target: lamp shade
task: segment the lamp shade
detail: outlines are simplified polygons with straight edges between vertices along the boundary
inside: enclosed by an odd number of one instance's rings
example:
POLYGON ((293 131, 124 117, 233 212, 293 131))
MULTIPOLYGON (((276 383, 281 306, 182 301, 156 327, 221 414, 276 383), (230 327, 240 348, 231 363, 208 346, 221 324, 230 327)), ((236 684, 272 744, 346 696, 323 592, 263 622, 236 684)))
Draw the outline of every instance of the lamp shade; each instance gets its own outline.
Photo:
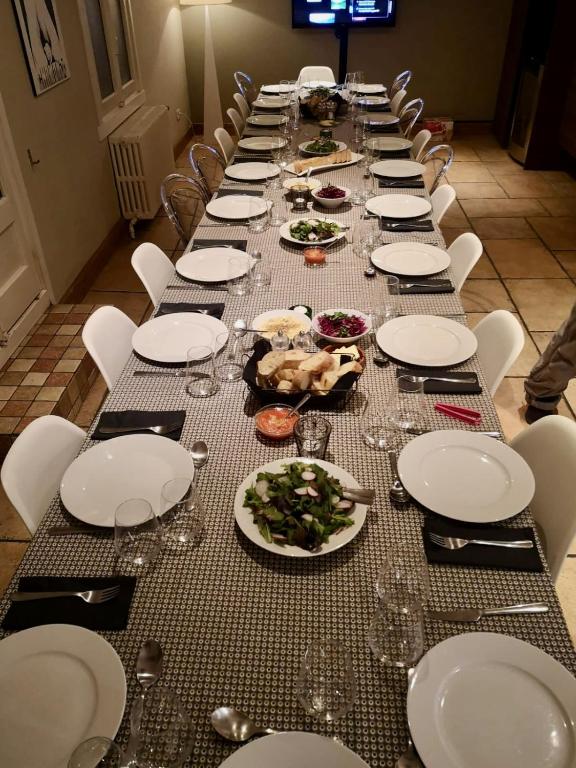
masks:
POLYGON ((200 6, 213 5, 225 4, 233 2, 232 0, 180 0, 180 5, 200 6))

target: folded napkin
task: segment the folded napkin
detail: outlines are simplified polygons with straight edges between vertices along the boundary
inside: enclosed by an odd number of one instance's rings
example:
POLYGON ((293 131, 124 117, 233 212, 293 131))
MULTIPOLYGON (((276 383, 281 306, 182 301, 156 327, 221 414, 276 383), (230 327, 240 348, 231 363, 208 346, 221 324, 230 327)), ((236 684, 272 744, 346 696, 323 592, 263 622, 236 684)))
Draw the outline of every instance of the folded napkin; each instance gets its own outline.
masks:
POLYGON ((370 133, 389 134, 394 134, 401 135, 397 124, 369 124, 365 127, 370 133))
POLYGON ((434 231, 434 225, 431 219, 427 219, 425 220, 420 220, 413 222, 401 222, 382 220, 381 227, 383 231, 393 232, 434 231))
POLYGON ((46 592, 51 591, 84 591, 120 585, 120 591, 117 597, 109 601, 98 605, 85 603, 80 597, 70 597, 36 600, 28 602, 12 603, 2 623, 2 628, 8 630, 21 630, 37 626, 56 623, 72 624, 92 630, 123 630, 127 627, 131 602, 136 584, 136 577, 117 576, 119 577, 97 577, 81 578, 59 577, 22 577, 19 581, 18 591, 46 592))
POLYGON ((394 151, 389 151, 376 149, 376 150, 381 158, 385 160, 388 159, 411 159, 411 155, 409 149, 394 151))
POLYGON ((391 113, 390 105, 375 104, 371 105, 369 104, 367 105, 362 105, 367 112, 372 112, 391 113))
POLYGON ((259 162, 270 163, 274 162, 271 155, 235 155, 234 157, 233 164, 259 162))
POLYGON ((416 277, 405 277, 400 278, 399 289, 400 294, 420 294, 443 293, 451 293, 456 290, 450 280, 446 279, 435 279, 416 277), (413 282, 418 285, 412 285, 413 282))
POLYGON ((217 192, 216 197, 217 198, 233 195, 242 195, 260 197, 264 195, 263 191, 254 190, 238 189, 222 189, 217 192))
POLYGON ((245 251, 247 244, 247 240, 221 239, 210 239, 194 238, 194 243, 190 250, 193 251, 211 247, 230 246, 235 249, 245 251))
POLYGON ((406 180, 397 179, 379 178, 379 188, 406 188, 421 189, 425 188, 424 180, 414 180, 404 179, 406 180))
MULTIPOLYGON (((186 416, 186 411, 134 411, 102 412, 91 439, 96 440, 104 440, 120 436, 122 432, 114 434, 104 434, 99 431, 101 427, 140 427, 145 434, 153 434, 146 431, 146 427, 179 424, 178 428, 164 436, 179 441, 186 416)), ((131 430, 125 434, 139 434, 131 430)))
POLYGON ((221 319, 225 308, 224 303, 212 303, 208 304, 188 303, 166 303, 162 302, 154 315, 157 317, 169 314, 185 312, 195 312, 221 319))
POLYGON ((460 384, 430 380, 424 383, 424 392, 427 394, 479 394, 483 391, 478 382, 478 378, 476 374, 472 372, 453 371, 444 369, 434 368, 410 368, 412 369, 399 368, 396 372, 397 376, 407 375, 420 376, 434 376, 450 378, 474 378, 475 383, 468 383, 464 382, 460 384))
POLYGON ((477 545, 468 545, 459 550, 447 550, 430 542, 429 533, 432 532, 444 536, 450 536, 467 539, 477 538, 500 541, 524 540, 529 539, 535 542, 533 528, 506 528, 494 526, 481 526, 462 523, 429 515, 422 530, 425 550, 428 561, 434 563, 484 567, 493 567, 503 569, 542 572, 543 566, 536 545, 531 549, 516 549, 477 545))

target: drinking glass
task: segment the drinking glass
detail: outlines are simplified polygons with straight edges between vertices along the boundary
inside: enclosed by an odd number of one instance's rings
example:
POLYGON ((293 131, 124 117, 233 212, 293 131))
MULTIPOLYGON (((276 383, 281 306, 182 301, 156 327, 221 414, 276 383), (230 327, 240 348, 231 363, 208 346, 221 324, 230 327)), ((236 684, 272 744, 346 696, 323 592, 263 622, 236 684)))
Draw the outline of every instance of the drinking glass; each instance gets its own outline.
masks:
MULTIPOLYGON (((267 191, 282 190, 281 170, 280 168, 280 173, 276 174, 275 169, 274 163, 268 161, 267 166, 266 189, 267 191)), ((255 231, 264 231, 267 227, 263 229, 259 230, 252 230, 255 231)), ((274 150, 271 150, 272 155, 274 156, 274 150)))
POLYGON ((387 404, 388 416, 393 425, 401 431, 420 431, 426 427, 426 399, 424 395, 424 384, 420 381, 415 381, 409 376, 398 376, 397 381, 397 389, 391 395, 387 404))
POLYGON ((123 753, 115 743, 110 739, 106 737, 93 737, 79 744, 72 754, 68 762, 68 768, 121 768, 125 765, 123 753))
POLYGON ((367 259, 380 240, 379 219, 370 217, 363 217, 353 225, 352 232, 352 241, 354 254, 363 259, 367 259))
POLYGON ((238 296, 246 296, 250 294, 252 289, 251 276, 252 260, 248 254, 243 254, 228 257, 228 273, 227 290, 229 295, 238 296))
POLYGON ((368 398, 361 419, 361 432, 364 442, 371 447, 382 450, 395 450, 399 442, 400 436, 398 431, 390 421, 388 417, 385 405, 378 399, 372 399, 368 398))
POLYGON ((271 272, 264 260, 260 251, 255 251, 251 253, 253 264, 251 272, 251 277, 252 283, 255 288, 265 288, 270 286, 271 282, 271 272))
POLYGON ((376 330, 389 320, 398 316, 400 305, 400 289, 399 278, 393 275, 379 275, 377 279, 371 295, 371 313, 373 321, 373 327, 376 330))
POLYGON ((185 544, 198 544, 201 540, 204 529, 205 511, 193 481, 188 477, 177 477, 164 484, 161 493, 161 500, 163 513, 161 521, 164 540, 178 545, 185 544))
POLYGON ((114 539, 116 552, 120 558, 134 565, 145 565, 154 561, 160 552, 162 544, 162 536, 159 521, 149 502, 144 499, 129 499, 120 504, 115 511, 115 520, 114 539))
POLYGON ((133 746, 132 750, 134 759, 139 768, 181 768, 192 752, 194 733, 191 721, 179 698, 166 687, 155 686, 136 698, 132 708, 130 721, 133 746))
POLYGON ((309 643, 304 657, 296 685, 298 698, 306 713, 315 717, 322 722, 333 722, 347 714, 353 707, 356 697, 356 685, 351 656, 348 650, 339 642, 323 639, 309 643))
POLYGON ((186 393, 192 397, 209 397, 215 394, 219 388, 215 374, 214 361, 214 351, 211 347, 205 346, 193 346, 187 350, 186 377, 186 393))
POLYGON ((422 607, 416 604, 401 606, 381 602, 371 621, 368 633, 368 643, 376 658, 388 666, 407 668, 413 667, 421 657, 424 649, 424 638, 423 615, 422 607))
POLYGON ((294 432, 299 456, 323 459, 326 452, 332 428, 330 422, 326 419, 320 416, 313 414, 308 414, 299 418, 294 428, 294 432))
POLYGON ((216 337, 216 348, 217 350, 215 360, 216 373, 219 380, 226 382, 232 382, 239 381, 242 377, 244 365, 244 350, 242 338, 234 333, 223 332, 216 337))
POLYGON ((266 199, 266 209, 262 212, 262 198, 253 196, 249 196, 248 211, 249 218, 248 227, 248 232, 252 234, 259 234, 265 231, 269 228, 270 220, 270 207, 266 199))
POLYGON ((279 85, 279 95, 289 97, 292 92, 291 85, 291 81, 286 79, 281 79, 279 85))
POLYGON ((355 91, 356 81, 356 72, 350 72, 346 73, 342 95, 345 100, 349 100, 352 96, 355 91))
POLYGON ((417 605, 424 605, 428 602, 430 594, 430 586, 428 566, 422 547, 416 546, 412 547, 400 545, 386 550, 383 562, 378 572, 376 580, 376 591, 380 600, 396 606, 417 605))
POLYGON ((270 199, 270 225, 277 228, 288 221, 288 213, 286 199, 283 194, 279 199, 275 200, 270 199))

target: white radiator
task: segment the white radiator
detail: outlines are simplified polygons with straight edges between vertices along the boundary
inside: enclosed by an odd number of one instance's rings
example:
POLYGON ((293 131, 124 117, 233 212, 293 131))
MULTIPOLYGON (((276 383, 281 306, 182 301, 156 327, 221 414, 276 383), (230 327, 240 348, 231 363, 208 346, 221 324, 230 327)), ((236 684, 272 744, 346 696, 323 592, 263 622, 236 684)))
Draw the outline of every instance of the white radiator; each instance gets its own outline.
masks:
POLYGON ((174 170, 174 159, 171 138, 170 124, 167 106, 142 106, 109 136, 109 143, 122 213, 133 224, 136 220, 154 218, 161 203, 160 186, 163 179, 174 170))

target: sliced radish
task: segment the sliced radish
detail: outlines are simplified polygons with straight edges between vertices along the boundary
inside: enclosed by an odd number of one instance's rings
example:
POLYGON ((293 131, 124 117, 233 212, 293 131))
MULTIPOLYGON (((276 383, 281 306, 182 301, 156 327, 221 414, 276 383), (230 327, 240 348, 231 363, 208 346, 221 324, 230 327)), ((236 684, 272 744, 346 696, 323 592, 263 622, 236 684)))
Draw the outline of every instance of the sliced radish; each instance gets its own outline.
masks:
POLYGON ((311 481, 317 478, 314 472, 308 471, 304 471, 301 476, 303 480, 310 481, 311 481))
POLYGON ((294 490, 294 493, 300 496, 303 496, 308 494, 308 487, 301 487, 294 490))
POLYGON ((314 497, 314 498, 319 496, 319 492, 314 489, 315 488, 309 487, 307 490, 308 494, 312 497, 314 497))
POLYGON ((339 509, 348 509, 352 508, 353 504, 354 503, 348 500, 343 500, 338 502, 336 506, 338 510, 339 509))

